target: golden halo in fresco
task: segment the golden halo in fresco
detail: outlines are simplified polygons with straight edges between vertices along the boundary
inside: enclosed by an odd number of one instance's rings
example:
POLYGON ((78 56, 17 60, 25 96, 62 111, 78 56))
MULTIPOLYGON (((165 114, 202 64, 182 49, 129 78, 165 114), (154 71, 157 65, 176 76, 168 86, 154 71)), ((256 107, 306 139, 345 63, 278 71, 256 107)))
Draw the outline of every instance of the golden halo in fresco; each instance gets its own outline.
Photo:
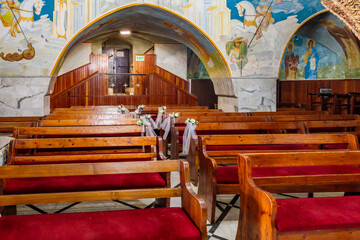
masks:
POLYGON ((287 46, 287 51, 292 52, 293 51, 295 46, 293 42, 289 42, 287 46))
POLYGON ((309 49, 309 42, 312 41, 313 43, 313 47, 315 47, 316 41, 312 39, 308 39, 306 43, 306 45, 309 49))

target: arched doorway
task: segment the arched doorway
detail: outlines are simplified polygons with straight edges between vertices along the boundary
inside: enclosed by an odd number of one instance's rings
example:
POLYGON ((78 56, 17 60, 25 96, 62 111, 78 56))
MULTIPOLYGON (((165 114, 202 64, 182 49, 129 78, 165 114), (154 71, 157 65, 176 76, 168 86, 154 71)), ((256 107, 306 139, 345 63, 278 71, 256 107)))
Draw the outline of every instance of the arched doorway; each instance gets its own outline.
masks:
MULTIPOLYGON (((213 41, 198 27, 178 14, 167 9, 151 4, 143 3, 145 4, 132 4, 117 8, 99 17, 80 30, 67 44, 62 50, 52 69, 51 75, 56 76, 62 65, 67 54, 81 43, 96 36, 113 32, 117 32, 121 29, 126 28, 137 32, 148 33, 172 39, 187 46, 200 58, 207 70, 211 78, 222 77, 230 77, 230 71, 227 63, 224 57, 213 41)), ((54 76, 48 92, 51 92, 54 85, 55 78, 54 76)))

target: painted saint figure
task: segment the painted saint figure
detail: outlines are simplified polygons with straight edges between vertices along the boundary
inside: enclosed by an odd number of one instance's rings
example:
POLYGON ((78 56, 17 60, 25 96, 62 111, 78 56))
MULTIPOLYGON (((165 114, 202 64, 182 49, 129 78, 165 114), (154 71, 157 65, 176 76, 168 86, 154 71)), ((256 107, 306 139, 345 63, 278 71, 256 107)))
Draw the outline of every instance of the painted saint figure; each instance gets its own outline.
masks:
POLYGON ((240 37, 234 40, 227 43, 226 46, 226 52, 227 54, 230 58, 230 62, 237 65, 239 69, 243 69, 248 62, 247 53, 248 49, 247 45, 248 39, 240 37))
POLYGON ((299 60, 299 55, 294 55, 293 51, 294 49, 294 43, 292 42, 291 41, 288 45, 287 50, 289 54, 285 56, 285 66, 286 80, 295 80, 298 68, 299 60))
POLYGON ((20 21, 20 16, 19 12, 20 4, 18 0, 3 0, 1 3, 1 18, 0 18, 2 22, 5 27, 11 27, 9 31, 10 32, 12 37, 16 37, 15 31, 18 33, 20 33, 17 20, 20 21))
POLYGON ((56 26, 57 31, 57 37, 66 39, 66 22, 67 4, 66 0, 58 0, 57 3, 57 23, 56 21, 57 27, 56 26))
POLYGON ((326 27, 330 35, 332 35, 340 45, 342 47, 344 54, 345 54, 348 61, 348 69, 355 68, 360 68, 360 43, 359 41, 354 35, 348 27, 346 26, 342 28, 336 25, 334 21, 328 20, 321 20, 320 23, 322 26, 326 27))
POLYGON ((305 79, 317 79, 317 71, 319 59, 316 49, 314 48, 315 46, 315 41, 311 39, 310 38, 307 42, 307 51, 305 52, 304 59, 305 64, 306 62, 305 71, 305 79))
POLYGON ((275 20, 272 16, 271 12, 274 7, 273 5, 279 4, 282 3, 282 0, 261 0, 257 7, 256 8, 256 20, 255 18, 257 28, 258 28, 257 32, 257 36, 256 39, 260 39, 263 34, 262 31, 266 31, 270 25, 271 24, 273 24, 275 20))

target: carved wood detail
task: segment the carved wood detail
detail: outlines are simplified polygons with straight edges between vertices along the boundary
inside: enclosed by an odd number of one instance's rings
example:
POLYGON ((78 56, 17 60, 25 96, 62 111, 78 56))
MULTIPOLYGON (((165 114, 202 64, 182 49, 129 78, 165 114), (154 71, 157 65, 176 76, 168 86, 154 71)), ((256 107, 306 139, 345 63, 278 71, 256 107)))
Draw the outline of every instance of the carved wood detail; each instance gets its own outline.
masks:
POLYGON ((360 2, 357 0, 321 0, 322 4, 331 12, 341 19, 347 26, 348 28, 352 30, 355 35, 360 39, 360 2))

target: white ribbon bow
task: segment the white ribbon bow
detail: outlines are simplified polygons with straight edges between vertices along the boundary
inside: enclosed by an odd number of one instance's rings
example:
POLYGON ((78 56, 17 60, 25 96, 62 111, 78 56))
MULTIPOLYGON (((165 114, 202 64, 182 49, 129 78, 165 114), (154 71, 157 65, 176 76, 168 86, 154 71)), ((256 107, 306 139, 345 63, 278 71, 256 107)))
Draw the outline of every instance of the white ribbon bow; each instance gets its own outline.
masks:
POLYGON ((163 140, 166 140, 169 132, 170 131, 171 123, 171 118, 174 118, 175 120, 174 114, 168 114, 168 116, 163 122, 162 124, 161 122, 160 129, 163 129, 165 131, 163 135, 163 140))
POLYGON ((196 132, 195 130, 197 126, 196 124, 190 122, 190 121, 189 117, 185 122, 186 123, 186 127, 184 131, 183 138, 183 154, 186 155, 188 154, 190 143, 190 141, 192 137, 196 137, 196 132))
POLYGON ((158 107, 158 114, 155 122, 156 126, 156 129, 161 129, 161 126, 164 112, 162 111, 164 111, 163 107, 158 107))
POLYGON ((153 125, 143 116, 140 117, 140 118, 143 122, 143 127, 142 131, 145 132, 145 126, 147 126, 149 130, 148 132, 149 136, 157 136, 153 129, 151 125, 153 125))

